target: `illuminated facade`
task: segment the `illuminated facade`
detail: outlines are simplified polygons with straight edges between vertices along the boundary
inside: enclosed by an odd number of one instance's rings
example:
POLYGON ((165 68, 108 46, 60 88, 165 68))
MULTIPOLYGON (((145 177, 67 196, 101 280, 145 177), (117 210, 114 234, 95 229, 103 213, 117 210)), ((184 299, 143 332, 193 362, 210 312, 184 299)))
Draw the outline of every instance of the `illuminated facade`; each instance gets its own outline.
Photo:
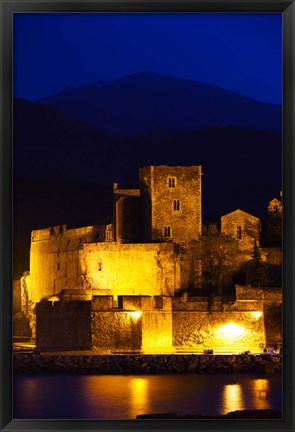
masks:
MULTIPOLYGON (((192 313, 194 327, 201 322, 207 330, 199 331, 194 343, 200 349, 209 349, 211 345, 230 348, 230 341, 222 342, 222 327, 227 325, 225 334, 229 335, 238 326, 247 328, 234 338, 242 340, 241 346, 255 347, 266 342, 263 328, 256 325, 264 319, 254 319, 253 310, 242 309, 246 321, 242 326, 236 309, 225 311, 225 305, 216 310, 208 307, 208 299, 204 302, 188 302, 180 307, 176 294, 182 288, 198 288, 201 283, 202 264, 193 249, 202 234, 202 166, 174 167, 163 165, 140 168, 138 187, 113 183, 113 222, 68 230, 64 225, 32 231, 30 259, 30 272, 26 272, 17 286, 21 297, 15 295, 15 305, 20 305, 31 323, 32 336, 35 336, 35 318, 34 309, 36 304, 53 298, 61 300, 60 304, 73 301, 91 302, 92 321, 90 332, 93 346, 100 346, 93 342, 103 323, 102 316, 110 323, 123 317, 119 303, 125 298, 126 318, 130 311, 126 310, 126 297, 155 299, 146 301, 148 308, 139 319, 141 335, 140 346, 151 351, 153 345, 159 349, 156 340, 161 328, 167 328, 165 337, 169 346, 185 345, 187 341, 181 336, 181 342, 177 333, 188 321, 188 310, 192 313), (111 296, 112 302, 107 313, 95 310, 100 301, 98 297, 111 296), (163 321, 155 302, 159 302, 158 298, 170 299, 171 307, 169 311, 167 300, 163 321), (202 334, 210 335, 211 343, 200 344, 202 334), (258 340, 247 329, 255 327, 258 340), (177 321, 183 312, 183 319, 177 321), (217 329, 212 334, 210 328, 217 329)), ((248 260, 254 243, 260 243, 260 220, 240 209, 221 217, 221 231, 231 235, 239 241, 242 261, 248 260)), ((256 305, 256 312, 263 313, 263 305, 256 305)), ((271 256, 269 251, 264 258, 271 256)))

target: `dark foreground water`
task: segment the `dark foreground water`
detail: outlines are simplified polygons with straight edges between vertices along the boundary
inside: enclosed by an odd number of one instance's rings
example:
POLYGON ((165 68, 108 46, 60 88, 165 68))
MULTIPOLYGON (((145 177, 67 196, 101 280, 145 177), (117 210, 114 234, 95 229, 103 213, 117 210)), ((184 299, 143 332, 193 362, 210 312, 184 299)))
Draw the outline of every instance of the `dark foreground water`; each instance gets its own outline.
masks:
POLYGON ((282 380, 280 374, 259 376, 255 375, 216 375, 204 374, 131 376, 103 375, 27 375, 20 374, 14 377, 14 418, 51 419, 135 419, 138 414, 177 412, 184 414, 218 415, 237 410, 262 409, 282 410, 282 380))

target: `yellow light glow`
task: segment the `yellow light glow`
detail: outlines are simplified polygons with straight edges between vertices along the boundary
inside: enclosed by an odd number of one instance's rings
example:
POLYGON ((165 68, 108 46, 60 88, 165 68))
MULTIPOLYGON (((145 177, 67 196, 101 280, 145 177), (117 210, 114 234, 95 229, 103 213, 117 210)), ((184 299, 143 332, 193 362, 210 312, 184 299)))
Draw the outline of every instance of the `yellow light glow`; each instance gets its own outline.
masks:
POLYGON ((243 398, 241 385, 239 384, 228 384, 230 385, 225 385, 224 388, 222 395, 222 406, 223 410, 222 414, 226 414, 229 412, 237 410, 242 410, 245 408, 243 398))
POLYGON ((233 339, 238 338, 245 334, 245 329, 242 327, 232 322, 229 323, 219 328, 218 333, 220 333, 223 338, 228 339, 233 339))
POLYGON ((135 319, 139 319, 142 314, 142 312, 140 311, 136 311, 132 312, 129 312, 130 316, 135 319))
POLYGON ((149 400, 149 380, 145 378, 138 378, 132 377, 129 382, 131 389, 130 395, 129 414, 131 418, 136 418, 136 415, 141 414, 147 413, 150 411, 149 400))
POLYGON ((255 379, 253 385, 254 385, 254 389, 255 401, 255 406, 259 409, 265 409, 269 408, 270 403, 269 396, 269 381, 266 379, 255 379))
POLYGON ((254 317, 258 319, 259 318, 262 316, 262 312, 260 311, 254 311, 256 312, 252 312, 252 314, 254 317))

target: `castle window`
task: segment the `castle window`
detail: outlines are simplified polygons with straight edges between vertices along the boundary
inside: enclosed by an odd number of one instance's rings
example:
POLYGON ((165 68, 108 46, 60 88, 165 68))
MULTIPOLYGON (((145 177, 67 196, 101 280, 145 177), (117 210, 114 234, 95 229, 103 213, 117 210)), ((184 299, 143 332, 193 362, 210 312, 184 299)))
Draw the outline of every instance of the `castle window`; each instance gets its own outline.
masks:
POLYGON ((237 239, 241 239, 242 237, 242 231, 241 226, 237 226, 236 237, 237 239))
POLYGON ((180 200, 173 200, 173 210, 180 210, 180 200))
POLYGON ((168 187, 171 188, 175 188, 176 180, 176 178, 174 177, 168 177, 168 187))
POLYGON ((58 261, 57 266, 57 270, 60 270, 60 263, 58 261))
POLYGON ((276 212, 277 214, 278 210, 278 206, 275 205, 274 208, 274 212, 276 212))
POLYGON ((98 262, 98 271, 101 271, 102 270, 102 266, 101 262, 98 262))
POLYGON ((169 226, 165 226, 164 229, 164 236, 167 237, 171 237, 171 227, 169 226))

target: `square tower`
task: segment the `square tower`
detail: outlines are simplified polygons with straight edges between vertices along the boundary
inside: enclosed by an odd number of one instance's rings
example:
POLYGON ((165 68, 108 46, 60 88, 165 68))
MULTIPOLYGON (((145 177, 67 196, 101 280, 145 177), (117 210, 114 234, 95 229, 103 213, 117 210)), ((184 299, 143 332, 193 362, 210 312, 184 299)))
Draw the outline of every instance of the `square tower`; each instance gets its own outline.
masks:
POLYGON ((202 174, 201 170, 201 166, 170 166, 162 165, 145 167, 140 169, 140 193, 142 201, 144 241, 172 241, 176 243, 188 242, 192 240, 197 240, 201 234, 202 228, 202 207, 201 203, 202 195, 201 178, 202 174))

